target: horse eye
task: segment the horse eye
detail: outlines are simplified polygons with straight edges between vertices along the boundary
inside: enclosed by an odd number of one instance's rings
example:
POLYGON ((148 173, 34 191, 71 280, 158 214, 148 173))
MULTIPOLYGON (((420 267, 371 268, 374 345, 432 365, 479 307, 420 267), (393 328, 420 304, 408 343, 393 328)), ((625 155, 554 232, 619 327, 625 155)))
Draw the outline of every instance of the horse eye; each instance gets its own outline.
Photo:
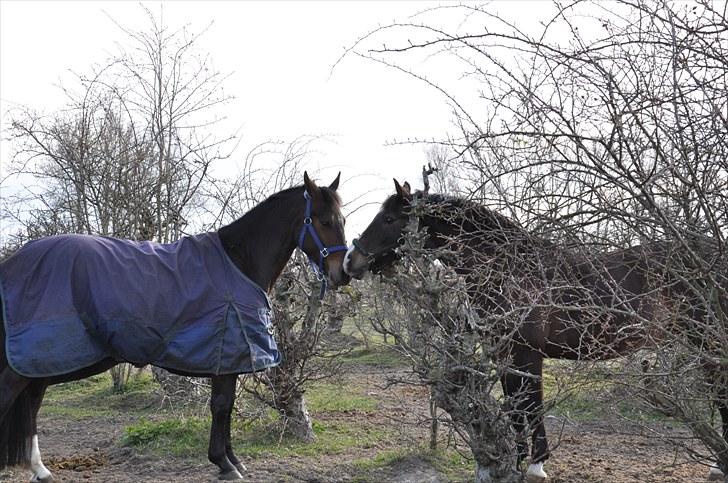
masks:
POLYGON ((391 216, 385 216, 384 218, 384 222, 388 224, 390 224, 394 222, 395 220, 395 218, 391 216))
POLYGON ((325 227, 330 227, 332 226, 332 222, 329 220, 321 220, 321 225, 325 227))

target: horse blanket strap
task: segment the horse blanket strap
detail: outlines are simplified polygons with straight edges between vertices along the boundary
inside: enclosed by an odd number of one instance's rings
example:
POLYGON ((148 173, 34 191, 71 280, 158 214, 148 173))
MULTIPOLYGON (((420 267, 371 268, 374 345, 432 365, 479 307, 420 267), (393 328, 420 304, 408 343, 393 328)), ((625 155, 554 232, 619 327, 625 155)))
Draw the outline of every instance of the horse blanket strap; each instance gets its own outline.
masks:
POLYGON ((186 373, 212 375, 253 372, 277 365, 281 358, 272 334, 270 301, 263 290, 239 271, 224 251, 216 232, 181 238, 170 245, 82 235, 65 235, 45 238, 28 243, 0 265, 0 290, 6 335, 6 352, 10 365, 16 372, 29 377, 49 377, 79 370, 109 357, 139 365, 149 364, 186 373))
POLYGON ((312 257, 308 257, 312 269, 321 283, 320 297, 322 300, 327 289, 327 280, 324 271, 324 260, 332 253, 343 251, 347 251, 348 247, 343 245, 327 247, 321 241, 313 225, 311 214, 312 208, 312 204, 310 196, 307 191, 304 191, 304 197, 306 201, 303 224, 298 241, 298 247, 303 251, 304 242, 307 234, 311 236, 319 251, 319 259, 317 263, 312 257))

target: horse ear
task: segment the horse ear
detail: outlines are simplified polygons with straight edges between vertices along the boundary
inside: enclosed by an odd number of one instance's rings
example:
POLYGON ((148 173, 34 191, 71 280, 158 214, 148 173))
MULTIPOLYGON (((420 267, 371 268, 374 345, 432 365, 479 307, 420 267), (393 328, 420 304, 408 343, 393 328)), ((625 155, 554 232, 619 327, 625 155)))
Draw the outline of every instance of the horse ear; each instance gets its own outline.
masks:
POLYGON ((400 198, 408 200, 412 197, 409 184, 406 181, 402 187, 397 180, 393 179, 395 185, 396 193, 400 198))
POLYGON ((305 172, 304 170, 304 186, 308 193, 312 195, 317 194, 319 189, 318 187, 309 177, 306 170, 305 172))
POLYGON ((337 191, 339 184, 341 172, 339 172, 335 180, 329 185, 329 189, 330 189, 333 191, 337 191))

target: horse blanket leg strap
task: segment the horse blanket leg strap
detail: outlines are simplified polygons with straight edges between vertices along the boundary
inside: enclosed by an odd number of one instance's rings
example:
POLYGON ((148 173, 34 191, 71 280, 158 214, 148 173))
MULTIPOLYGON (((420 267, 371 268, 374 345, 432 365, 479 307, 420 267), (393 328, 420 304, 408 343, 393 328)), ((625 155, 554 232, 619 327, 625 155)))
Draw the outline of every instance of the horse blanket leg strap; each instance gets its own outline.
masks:
POLYGON ((29 377, 48 377, 76 371, 109 357, 139 365, 149 364, 186 373, 212 375, 253 372, 277 365, 281 359, 272 336, 271 305, 266 293, 237 269, 224 250, 215 232, 183 238, 169 245, 84 235, 61 235, 29 242, 0 265, 0 296, 6 333, 7 358, 15 371, 29 377))

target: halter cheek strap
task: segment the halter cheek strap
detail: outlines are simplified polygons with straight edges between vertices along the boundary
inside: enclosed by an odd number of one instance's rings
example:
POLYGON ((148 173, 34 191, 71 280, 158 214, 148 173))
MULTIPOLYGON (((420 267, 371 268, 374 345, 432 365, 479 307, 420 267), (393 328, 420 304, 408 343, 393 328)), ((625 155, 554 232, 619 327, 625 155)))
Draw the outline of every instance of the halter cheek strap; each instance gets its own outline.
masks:
POLYGON ((323 298, 327 288, 327 280, 323 269, 324 261, 330 254, 341 251, 347 251, 349 247, 342 245, 328 247, 323 244, 313 225, 311 216, 312 206, 311 198, 307 191, 304 191, 304 197, 306 201, 303 224, 298 240, 298 247, 305 253, 303 246, 307 234, 311 236, 319 251, 319 259, 317 264, 312 257, 307 255, 313 270, 317 278, 321 283, 321 288, 320 297, 323 298))

